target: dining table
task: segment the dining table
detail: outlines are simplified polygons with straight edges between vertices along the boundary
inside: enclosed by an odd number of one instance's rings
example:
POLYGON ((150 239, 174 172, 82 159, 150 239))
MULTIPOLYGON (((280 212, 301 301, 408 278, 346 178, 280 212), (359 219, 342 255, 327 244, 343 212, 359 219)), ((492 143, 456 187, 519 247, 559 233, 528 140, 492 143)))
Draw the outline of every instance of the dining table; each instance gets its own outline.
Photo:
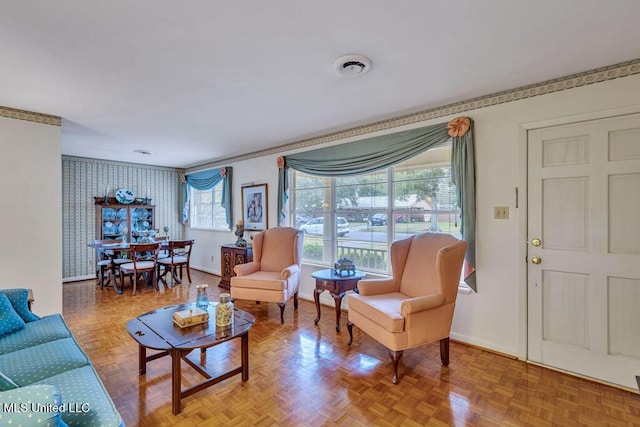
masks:
MULTIPOLYGON (((114 288, 118 294, 123 294, 122 288, 125 285, 122 283, 118 286, 115 259, 120 258, 129 258, 131 249, 130 243, 101 243, 91 242, 87 244, 87 246, 96 250, 97 259, 102 259, 106 256, 110 260, 109 275, 107 279, 107 285, 113 277, 114 288)), ((160 251, 167 251, 169 247, 169 242, 166 240, 155 241, 161 244, 160 251)), ((176 283, 180 283, 180 280, 176 277, 174 271, 174 279, 176 283)), ((150 244, 154 242, 146 242, 150 244)))

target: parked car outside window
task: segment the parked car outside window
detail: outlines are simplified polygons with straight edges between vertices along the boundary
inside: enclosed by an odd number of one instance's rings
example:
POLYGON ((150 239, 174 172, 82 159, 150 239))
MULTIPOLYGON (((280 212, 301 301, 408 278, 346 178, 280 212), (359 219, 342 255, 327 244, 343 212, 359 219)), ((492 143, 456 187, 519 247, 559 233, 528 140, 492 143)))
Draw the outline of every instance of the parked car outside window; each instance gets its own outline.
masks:
MULTIPOLYGON (((304 224, 300 226, 300 230, 304 231, 306 233, 317 235, 324 235, 324 217, 317 217, 304 224)), ((349 224, 347 220, 343 217, 337 217, 336 222, 336 227, 337 235, 341 237, 349 233, 349 224)))
POLYGON ((371 218, 371 225, 386 225, 387 223, 387 214, 374 214, 371 218))

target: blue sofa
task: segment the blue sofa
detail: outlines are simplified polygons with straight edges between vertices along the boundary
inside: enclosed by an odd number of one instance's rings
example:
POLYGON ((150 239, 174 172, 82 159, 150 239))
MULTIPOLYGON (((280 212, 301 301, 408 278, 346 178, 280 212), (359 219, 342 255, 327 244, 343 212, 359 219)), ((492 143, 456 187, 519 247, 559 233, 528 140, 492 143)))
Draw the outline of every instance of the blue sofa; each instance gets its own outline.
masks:
POLYGON ((28 291, 24 289, 0 289, 0 425, 49 426, 125 426, 123 421, 90 361, 77 342, 60 314, 39 317, 30 311, 28 305, 28 291))

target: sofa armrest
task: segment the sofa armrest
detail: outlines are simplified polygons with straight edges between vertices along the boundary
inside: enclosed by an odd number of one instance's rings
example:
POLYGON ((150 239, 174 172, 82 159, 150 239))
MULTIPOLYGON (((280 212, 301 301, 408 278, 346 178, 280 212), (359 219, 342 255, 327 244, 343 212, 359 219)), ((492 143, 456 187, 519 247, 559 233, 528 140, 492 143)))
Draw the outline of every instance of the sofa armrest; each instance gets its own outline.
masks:
POLYGON ((281 279, 287 279, 295 274, 299 271, 299 267, 296 263, 282 270, 281 277, 281 279))
POLYGON ((396 292, 399 290, 393 278, 386 278, 382 279, 363 279, 358 282, 357 288, 360 295, 376 295, 389 293, 396 292))
POLYGON ((401 308, 401 314, 404 316, 422 311, 429 310, 440 306, 444 304, 445 300, 443 294, 433 294, 431 295, 418 297, 407 299, 402 301, 401 308))
POLYGON ((29 385, 19 388, 0 392, 0 400, 3 404, 3 410, 0 414, 0 424, 5 425, 54 426, 59 427, 68 426, 61 418, 61 410, 64 409, 61 395, 56 387, 52 385, 29 385))
POLYGON ((234 268, 234 271, 237 276, 244 276, 257 272, 260 268, 260 263, 256 261, 243 264, 236 265, 234 268))

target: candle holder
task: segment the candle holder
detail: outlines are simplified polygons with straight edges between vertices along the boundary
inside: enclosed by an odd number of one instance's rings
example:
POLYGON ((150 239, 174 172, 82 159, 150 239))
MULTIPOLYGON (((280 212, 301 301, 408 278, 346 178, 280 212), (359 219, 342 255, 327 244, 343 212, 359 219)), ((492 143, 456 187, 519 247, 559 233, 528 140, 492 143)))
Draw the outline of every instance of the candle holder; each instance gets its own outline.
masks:
POLYGON ((127 227, 123 227, 121 231, 122 235, 121 244, 123 247, 127 245, 128 228, 127 227))
POLYGON ((105 189, 104 197, 103 201, 103 205, 109 205, 108 196, 110 188, 110 186, 107 186, 105 189))

